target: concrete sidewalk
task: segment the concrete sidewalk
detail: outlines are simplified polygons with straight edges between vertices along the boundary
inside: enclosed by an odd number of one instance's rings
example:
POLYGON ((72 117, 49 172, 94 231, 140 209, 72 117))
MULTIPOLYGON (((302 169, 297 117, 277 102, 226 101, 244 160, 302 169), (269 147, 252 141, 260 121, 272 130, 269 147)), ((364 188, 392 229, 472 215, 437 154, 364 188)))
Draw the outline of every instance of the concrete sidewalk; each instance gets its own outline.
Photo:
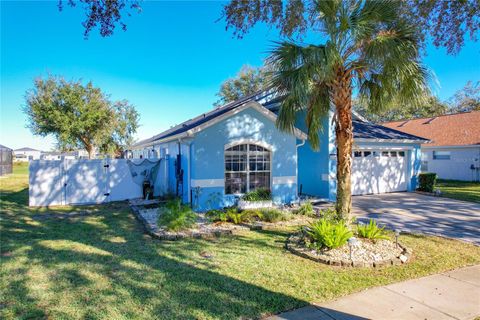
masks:
POLYGON ((315 304, 268 318, 270 320, 310 320, 315 319, 328 320, 391 319, 400 319, 404 320, 415 319, 473 319, 480 316, 480 264, 440 274, 407 281, 386 286, 377 287, 329 302, 320 304, 315 304))

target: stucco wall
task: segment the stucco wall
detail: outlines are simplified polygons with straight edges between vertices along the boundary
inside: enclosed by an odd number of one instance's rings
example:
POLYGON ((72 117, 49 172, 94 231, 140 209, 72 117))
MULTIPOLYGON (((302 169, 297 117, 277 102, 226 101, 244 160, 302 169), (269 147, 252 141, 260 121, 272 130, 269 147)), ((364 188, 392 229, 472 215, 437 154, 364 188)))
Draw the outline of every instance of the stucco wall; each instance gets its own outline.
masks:
POLYGON ((235 196, 225 195, 224 186, 224 149, 227 144, 246 142, 258 142, 268 147, 271 151, 271 158, 272 194, 275 202, 282 203, 289 203, 297 198, 297 184, 296 173, 297 167, 296 140, 294 136, 279 131, 271 120, 253 108, 249 108, 207 128, 196 135, 191 144, 191 151, 192 163, 191 172, 193 191, 193 202, 197 209, 200 210, 231 205, 235 202, 235 196))
POLYGON ((459 147, 447 148, 443 147, 433 148, 422 148, 422 160, 426 162, 426 167, 424 171, 433 172, 437 173, 438 177, 442 179, 460 180, 467 181, 480 181, 479 172, 471 169, 471 165, 480 166, 480 146, 476 147, 459 147), (433 159, 433 151, 446 151, 450 152, 450 160, 438 159, 433 159))
MULTIPOLYGON (((330 142, 331 131, 329 118, 325 117, 322 122, 323 129, 319 133, 319 139, 320 143, 319 150, 313 150, 311 145, 308 141, 302 146, 298 148, 298 178, 299 190, 303 194, 324 198, 329 198, 329 192, 330 179, 329 174, 329 151, 331 147, 330 142)), ((306 111, 302 111, 297 113, 296 127, 305 132, 307 132, 307 127, 305 121, 306 111)))

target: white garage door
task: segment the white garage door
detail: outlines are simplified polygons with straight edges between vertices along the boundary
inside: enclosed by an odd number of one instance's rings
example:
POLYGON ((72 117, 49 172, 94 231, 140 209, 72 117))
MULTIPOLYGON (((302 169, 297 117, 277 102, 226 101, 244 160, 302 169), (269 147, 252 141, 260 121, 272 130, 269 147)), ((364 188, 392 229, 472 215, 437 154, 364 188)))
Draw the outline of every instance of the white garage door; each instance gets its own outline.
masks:
POLYGON ((392 150, 383 150, 379 151, 369 150, 356 150, 353 155, 352 180, 352 195, 374 194, 390 192, 405 191, 407 190, 406 172, 407 170, 406 151, 392 150))

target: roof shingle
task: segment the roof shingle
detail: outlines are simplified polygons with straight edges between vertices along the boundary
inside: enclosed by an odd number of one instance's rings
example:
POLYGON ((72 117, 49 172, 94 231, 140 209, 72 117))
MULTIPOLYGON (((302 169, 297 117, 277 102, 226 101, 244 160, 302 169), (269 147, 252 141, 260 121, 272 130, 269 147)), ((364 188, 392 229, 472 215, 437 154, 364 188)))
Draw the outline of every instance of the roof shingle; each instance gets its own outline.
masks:
POLYGON ((471 145, 480 145, 480 111, 474 111, 470 112, 433 117, 399 121, 384 123, 384 126, 410 134, 422 136, 432 140, 427 146, 448 146, 471 145))

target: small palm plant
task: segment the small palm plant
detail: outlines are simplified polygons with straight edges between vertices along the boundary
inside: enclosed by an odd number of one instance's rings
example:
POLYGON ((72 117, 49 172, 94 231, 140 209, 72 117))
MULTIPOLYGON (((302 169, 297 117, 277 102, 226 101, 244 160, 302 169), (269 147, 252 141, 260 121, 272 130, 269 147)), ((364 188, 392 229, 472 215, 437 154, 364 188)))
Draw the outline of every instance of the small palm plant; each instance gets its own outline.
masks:
POLYGON ((315 216, 315 211, 313 205, 310 201, 308 201, 304 203, 295 211, 295 214, 302 215, 306 216, 311 217, 315 216))
POLYGON ((317 249, 324 249, 322 248, 334 249, 342 246, 346 244, 349 238, 353 236, 352 232, 344 222, 345 221, 334 221, 327 219, 320 219, 310 224, 307 230, 307 234, 311 239, 313 247, 317 249))
POLYGON ((384 229, 384 227, 379 227, 374 219, 370 219, 369 223, 365 225, 359 224, 357 227, 357 232, 358 236, 364 238, 372 240, 389 239, 389 238, 384 229))
POLYGON ((170 231, 178 231, 183 229, 187 229, 193 226, 197 220, 197 216, 190 207, 190 206, 182 204, 180 199, 176 198, 169 201, 163 209, 158 219, 158 224, 164 227, 170 231))

